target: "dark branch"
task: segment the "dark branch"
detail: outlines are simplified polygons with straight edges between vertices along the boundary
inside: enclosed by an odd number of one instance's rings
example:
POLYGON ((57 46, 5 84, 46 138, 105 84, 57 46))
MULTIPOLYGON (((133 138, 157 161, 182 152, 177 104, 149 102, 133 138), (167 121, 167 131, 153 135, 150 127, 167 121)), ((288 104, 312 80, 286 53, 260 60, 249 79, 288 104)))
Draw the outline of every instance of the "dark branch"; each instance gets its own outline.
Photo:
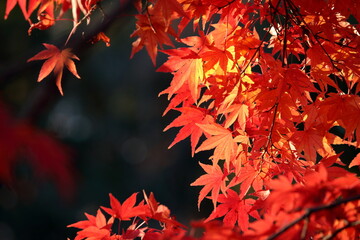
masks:
MULTIPOLYGON (((310 217, 310 215, 314 213, 319 211, 333 208, 338 206, 342 204, 357 200, 360 200, 360 195, 356 195, 354 196, 349 198, 338 200, 332 203, 319 206, 306 209, 304 214, 298 218, 281 228, 279 231, 269 237, 268 240, 272 240, 275 239, 292 227, 300 222, 305 219, 310 217)), ((333 235, 335 233, 334 231, 333 235)), ((344 229, 340 230, 341 231, 344 229)))
POLYGON ((353 227, 359 225, 360 225, 360 220, 357 220, 359 221, 351 222, 347 223, 346 225, 336 230, 331 234, 323 238, 323 240, 329 240, 334 238, 338 234, 342 231, 348 228, 353 227))

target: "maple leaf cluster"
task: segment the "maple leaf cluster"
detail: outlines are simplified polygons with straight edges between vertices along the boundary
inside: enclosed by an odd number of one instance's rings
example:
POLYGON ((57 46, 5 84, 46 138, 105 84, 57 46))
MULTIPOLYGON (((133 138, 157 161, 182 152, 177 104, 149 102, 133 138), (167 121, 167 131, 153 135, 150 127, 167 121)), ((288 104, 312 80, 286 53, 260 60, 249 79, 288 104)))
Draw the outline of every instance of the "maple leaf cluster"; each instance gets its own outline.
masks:
MULTIPOLYGON (((169 148, 189 137, 192 156, 201 151, 209 151, 213 154, 206 163, 199 163, 205 173, 190 185, 202 187, 198 200, 199 210, 203 200, 210 200, 215 208, 207 219, 194 225, 205 229, 202 239, 229 239, 241 236, 245 239, 279 238, 288 239, 352 239, 360 235, 359 208, 359 178, 349 173, 349 168, 360 166, 360 153, 347 165, 341 161, 341 154, 334 150, 335 145, 346 145, 358 149, 360 145, 360 71, 360 35, 359 31, 360 9, 358 1, 354 0, 255 0, 251 1, 229 0, 136 0, 135 5, 137 10, 135 31, 130 36, 136 38, 132 45, 131 57, 145 47, 154 65, 159 52, 169 55, 166 61, 156 71, 171 73, 173 77, 168 87, 159 94, 168 96, 169 104, 163 114, 173 110, 180 113, 164 130, 180 128, 169 148)), ((135 199, 134 195, 125 201, 130 206, 128 211, 111 195, 111 208, 102 209, 112 216, 107 221, 100 209, 96 216, 87 215, 88 220, 71 226, 80 227, 77 239, 132 239, 138 237, 149 239, 186 239, 184 233, 166 229, 141 231, 137 221, 124 233, 112 233, 113 220, 128 221, 136 216, 146 222, 151 218, 170 225, 177 225, 168 217, 158 219, 150 210, 149 199, 133 208, 135 199)), ((7 0, 5 19, 18 2, 26 20, 30 22, 30 33, 34 28, 43 29, 51 27, 65 11, 71 9, 74 25, 64 46, 82 21, 90 17, 99 1, 73 1, 7 0), (38 8, 38 23, 32 23, 28 17, 38 8), (54 11, 55 1, 61 8, 60 12, 54 11)), ((60 49, 50 44, 43 44, 47 48, 29 60, 45 60, 37 81, 40 81, 54 71, 57 85, 62 95, 61 80, 64 65, 79 79, 73 59, 78 59, 69 48, 60 49)), ((106 35, 98 34, 92 41, 110 41, 106 35)))
POLYGON ((109 194, 110 198, 110 208, 106 207, 102 207, 97 210, 96 216, 85 213, 87 220, 77 222, 68 226, 80 229, 77 233, 75 240, 88 239, 96 240, 125 239, 135 239, 139 237, 150 240, 153 239, 160 239, 159 236, 166 238, 172 238, 173 236, 182 237, 185 233, 184 226, 177 222, 170 214, 170 210, 165 206, 158 203, 152 193, 148 196, 144 193, 144 200, 137 204, 136 201, 137 193, 134 193, 121 204, 112 194, 109 194), (154 220, 159 223, 159 228, 154 228, 149 226, 149 221, 154 220), (122 225, 127 221, 131 222, 129 226, 123 229, 122 225), (104 211, 111 216, 107 219, 102 211, 104 211), (117 232, 113 230, 113 226, 117 225, 117 232))
POLYGON ((140 239, 151 240, 169 239, 174 240, 243 239, 247 240, 268 239, 301 239, 328 239, 356 239, 360 232, 359 220, 360 216, 360 183, 355 175, 347 174, 338 178, 332 178, 327 169, 323 165, 319 165, 316 170, 310 172, 305 176, 308 180, 304 185, 298 183, 294 185, 285 177, 281 176, 277 179, 272 180, 269 184, 269 189, 260 193, 253 193, 252 196, 259 196, 259 201, 252 198, 242 199, 234 190, 228 189, 226 197, 223 193, 218 197, 219 205, 213 213, 205 220, 191 223, 191 229, 187 229, 170 216, 170 210, 165 206, 158 203, 152 193, 148 196, 144 193, 145 202, 136 203, 137 192, 133 194, 121 204, 114 196, 110 193, 110 208, 104 207, 97 210, 96 216, 85 213, 87 219, 67 226, 82 229, 77 232, 76 240, 140 239), (149 225, 152 220, 158 221, 160 227, 154 228, 149 225), (222 222, 210 220, 221 216, 225 216, 222 222), (131 222, 127 228, 121 228, 122 224, 127 221, 131 222), (261 203, 263 218, 259 216, 258 209, 261 203), (110 215, 107 219, 104 215, 103 211, 110 215), (203 233, 200 237, 196 236, 199 231, 203 233), (250 218, 258 219, 249 223, 250 218), (234 226, 237 221, 238 226, 234 226))
MULTIPOLYGON (((269 226, 272 221, 282 224, 290 219, 284 214, 270 215, 271 207, 264 205, 263 198, 273 199, 272 185, 273 179, 281 176, 283 184, 296 182, 310 188, 309 177, 322 163, 328 170, 328 175, 332 179, 347 173, 343 168, 359 166, 359 155, 353 159, 349 166, 344 166, 333 145, 346 145, 358 148, 360 139, 359 54, 358 8, 354 9, 355 1, 299 1, 295 0, 243 1, 221 0, 217 1, 197 0, 178 0, 166 5, 161 1, 153 0, 138 8, 136 29, 132 36, 137 38, 133 44, 133 52, 139 51, 141 47, 145 47, 154 63, 160 47, 167 46, 166 50, 159 50, 169 57, 156 71, 172 73, 173 77, 168 88, 159 94, 168 96, 169 104, 164 114, 173 109, 181 114, 165 128, 181 127, 170 147, 189 136, 192 155, 202 151, 212 151, 209 164, 199 163, 206 173, 193 182, 191 186, 201 186, 198 202, 199 209, 202 201, 208 199, 212 201, 214 209, 207 221, 220 217, 227 226, 238 226, 242 232, 247 232, 252 221, 263 216, 270 219, 265 224, 263 219, 257 223, 269 226), (336 134, 334 129, 341 129, 345 134, 336 134), (187 28, 192 25, 193 34, 187 28), (178 9, 180 3, 182 10, 178 9)), ((322 236, 339 231, 350 223, 346 220, 335 227, 329 227, 327 232, 317 233, 322 236)), ((311 228, 297 225, 293 229, 303 229, 302 236, 318 236, 311 228)), ((300 199, 298 204, 294 204, 286 210, 295 209, 302 205, 300 199)), ((316 204, 325 204, 326 200, 322 198, 316 204)), ((353 177, 357 185, 360 179, 353 177)), ((355 225, 360 224, 352 219, 355 225)))
POLYGON ((164 113, 174 110, 180 113, 164 130, 180 126, 179 132, 168 148, 189 137, 192 156, 201 151, 212 151, 209 164, 199 163, 206 173, 193 182, 191 186, 201 186, 198 202, 199 210, 202 201, 209 198, 215 207, 209 217, 196 226, 206 229, 201 239, 229 239, 234 238, 255 239, 310 239, 355 239, 359 234, 359 179, 344 169, 359 165, 359 155, 353 159, 348 167, 343 164, 333 145, 346 145, 359 147, 360 132, 359 127, 360 106, 359 89, 359 34, 357 26, 350 19, 359 19, 359 11, 350 7, 355 1, 340 2, 281 0, 277 1, 183 0, 153 1, 137 2, 136 29, 131 36, 137 38, 133 44, 132 56, 145 47, 154 65, 159 51, 168 55, 168 60, 156 70, 171 73, 173 77, 168 88, 160 93, 168 96, 169 104, 164 113), (334 133, 333 128, 343 129, 343 136, 334 133), (186 28, 192 24, 194 35, 186 28))

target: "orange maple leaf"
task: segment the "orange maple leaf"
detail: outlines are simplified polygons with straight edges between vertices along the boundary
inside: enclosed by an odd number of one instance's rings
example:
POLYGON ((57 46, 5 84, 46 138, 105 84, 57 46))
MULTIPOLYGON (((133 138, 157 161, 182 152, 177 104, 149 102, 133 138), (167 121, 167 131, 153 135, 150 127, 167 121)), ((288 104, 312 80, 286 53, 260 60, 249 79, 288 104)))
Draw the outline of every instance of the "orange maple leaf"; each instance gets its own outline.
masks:
POLYGON ((349 168, 356 166, 359 166, 360 164, 360 154, 359 152, 356 156, 351 162, 349 166, 349 168))
POLYGON ((77 237, 76 235, 75 240, 88 239, 100 240, 101 239, 109 239, 109 238, 111 234, 111 228, 114 221, 114 218, 112 217, 107 221, 104 215, 101 211, 102 210, 98 209, 96 216, 91 215, 86 213, 85 214, 88 220, 85 220, 77 222, 67 226, 68 227, 72 227, 82 229, 81 231, 77 232, 77 237))
POLYGON ((92 44, 94 44, 100 41, 103 41, 108 48, 111 45, 110 42, 111 41, 109 37, 103 32, 99 32, 99 33, 91 38, 89 42, 92 44))
POLYGON ((180 88, 186 84, 188 85, 193 101, 197 102, 200 95, 200 86, 203 84, 204 80, 203 62, 199 55, 195 52, 189 48, 181 48, 175 49, 165 50, 161 51, 171 56, 168 59, 157 71, 162 72, 171 72, 174 76, 172 80, 169 88, 164 91, 168 94, 168 98, 171 98, 173 94, 177 93, 180 88))
POLYGON ((197 149, 195 153, 206 150, 215 149, 214 152, 213 159, 216 163, 219 160, 224 159, 228 168, 230 163, 233 158, 234 158, 236 154, 237 145, 232 135, 232 132, 218 124, 214 123, 210 124, 196 124, 206 133, 212 135, 212 136, 205 140, 197 149))
POLYGON ((213 68, 218 64, 217 68, 221 68, 224 73, 227 73, 229 60, 233 61, 233 58, 230 52, 226 50, 222 50, 211 45, 207 47, 210 49, 202 54, 201 53, 201 57, 205 63, 204 65, 204 69, 208 70, 213 68))
POLYGON ((31 24, 29 29, 28 30, 28 35, 30 36, 32 32, 32 30, 36 28, 36 29, 45 30, 53 26, 54 25, 56 20, 55 21, 54 17, 45 12, 38 14, 38 20, 40 20, 36 23, 33 23, 31 24))
POLYGON ((38 82, 42 81, 46 77, 53 71, 56 78, 56 84, 62 96, 63 92, 61 84, 64 66, 65 65, 70 72, 75 76, 80 79, 80 76, 78 75, 74 61, 72 59, 80 60, 79 58, 71 52, 71 49, 69 48, 62 50, 58 49, 55 45, 43 43, 46 49, 40 52, 28 60, 28 62, 36 60, 43 60, 47 59, 43 64, 38 77, 38 82))
POLYGON ((244 131, 245 129, 246 123, 248 119, 249 115, 249 107, 245 104, 234 104, 223 110, 222 113, 228 113, 228 115, 225 122, 225 128, 229 128, 234 122, 237 122, 239 124, 239 128, 244 131))

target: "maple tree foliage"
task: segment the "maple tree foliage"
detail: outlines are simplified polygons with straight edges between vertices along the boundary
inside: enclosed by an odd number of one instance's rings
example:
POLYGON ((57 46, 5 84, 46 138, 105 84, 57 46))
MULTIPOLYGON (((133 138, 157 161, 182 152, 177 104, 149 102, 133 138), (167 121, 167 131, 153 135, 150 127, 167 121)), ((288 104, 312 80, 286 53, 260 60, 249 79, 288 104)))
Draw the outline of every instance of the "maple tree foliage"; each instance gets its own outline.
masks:
MULTIPOLYGON (((136 2, 136 28, 130 36, 137 38, 133 43, 131 57, 144 47, 154 65, 159 52, 168 55, 167 61, 156 70, 173 74, 168 88, 159 94, 168 96, 169 104, 164 113, 174 110, 180 113, 165 129, 181 127, 170 147, 189 137, 192 155, 202 151, 210 151, 212 155, 206 163, 199 163, 205 173, 193 182, 191 186, 201 186, 197 205, 201 208, 202 201, 209 200, 213 203, 213 211, 207 219, 192 224, 192 228, 204 228, 201 239, 354 239, 360 235, 359 209, 360 205, 360 181, 348 168, 360 166, 359 154, 346 165, 341 160, 341 154, 334 150, 334 145, 346 145, 359 148, 360 130, 360 78, 359 30, 360 10, 357 0, 337 0, 321 1, 299 0, 258 0, 250 1, 228 0, 150 0, 136 2)), ((69 226, 81 229, 75 239, 197 239, 191 230, 188 235, 183 227, 172 218, 167 208, 157 203, 153 196, 144 194, 145 201, 136 205, 136 193, 122 203, 110 194, 110 208, 102 207, 95 216, 86 214, 87 219, 69 226), (120 231, 113 231, 114 222, 132 221, 130 226, 120 231), (160 228, 154 229, 148 225, 151 219, 161 222, 160 228), (107 219, 104 212, 111 216, 107 219)), ((29 33, 35 29, 45 30, 55 24, 67 11, 71 11, 74 23, 68 38, 72 37, 80 24, 90 17, 100 1, 73 1, 7 0, 5 19, 17 3, 20 7, 25 18, 30 24, 29 33), (37 8, 38 23, 32 23, 30 17, 37 8)), ((66 45, 63 50, 50 44, 43 44, 47 48, 29 60, 45 60, 38 77, 38 82, 54 71, 57 86, 62 95, 61 76, 65 65, 72 74, 79 78, 73 59, 78 59, 66 45)), ((93 43, 102 40, 109 45, 110 39, 102 33, 93 38, 93 43)))

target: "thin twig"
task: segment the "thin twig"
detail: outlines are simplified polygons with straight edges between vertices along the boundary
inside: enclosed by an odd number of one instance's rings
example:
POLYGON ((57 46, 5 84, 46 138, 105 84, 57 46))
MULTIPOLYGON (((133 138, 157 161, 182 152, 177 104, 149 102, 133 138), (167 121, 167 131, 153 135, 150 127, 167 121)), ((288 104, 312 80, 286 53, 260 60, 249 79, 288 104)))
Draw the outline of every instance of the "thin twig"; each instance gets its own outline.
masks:
POLYGON ((276 120, 276 116, 278 111, 278 104, 279 106, 278 98, 274 106, 274 112, 272 122, 270 128, 269 133, 266 144, 265 148, 266 152, 272 140, 272 135, 276 120))
POLYGON ((289 7, 291 8, 295 15, 295 11, 296 12, 298 13, 294 16, 296 17, 297 15, 300 19, 300 20, 305 26, 313 36, 315 40, 323 51, 327 57, 330 61, 330 62, 334 69, 341 73, 341 69, 335 65, 334 61, 319 40, 318 36, 315 34, 306 22, 303 17, 300 13, 299 11, 291 0, 283 0, 286 1, 289 3, 289 7))
POLYGON ((259 53, 263 43, 264 43, 264 42, 266 38, 269 33, 270 29, 265 33, 265 34, 262 40, 259 45, 256 49, 255 53, 254 53, 249 61, 246 65, 242 70, 239 75, 241 76, 246 70, 253 61, 257 54, 259 53))
POLYGON ((68 36, 66 41, 64 45, 65 46, 67 45, 72 35, 73 35, 80 24, 91 15, 97 6, 98 5, 93 5, 91 9, 85 14, 87 15, 84 15, 82 19, 75 24, 72 29, 68 36))
POLYGON ((282 67, 288 66, 287 55, 287 29, 289 16, 288 14, 286 0, 284 0, 285 19, 285 22, 283 26, 284 30, 283 48, 283 54, 282 63, 282 67))
POLYGON ((304 223, 304 225, 301 232, 301 240, 305 239, 309 223, 309 218, 305 218, 304 223))

